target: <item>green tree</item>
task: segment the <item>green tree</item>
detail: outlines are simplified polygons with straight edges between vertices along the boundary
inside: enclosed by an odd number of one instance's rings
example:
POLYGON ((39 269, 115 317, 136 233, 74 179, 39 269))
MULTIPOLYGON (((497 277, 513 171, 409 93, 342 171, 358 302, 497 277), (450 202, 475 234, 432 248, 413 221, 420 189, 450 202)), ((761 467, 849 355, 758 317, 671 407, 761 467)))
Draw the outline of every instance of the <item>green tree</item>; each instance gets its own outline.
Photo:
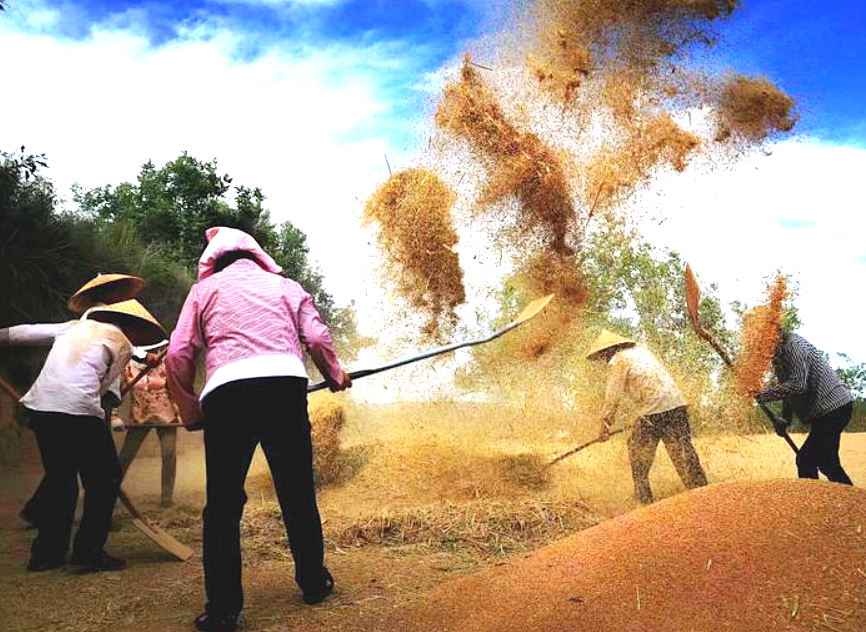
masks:
POLYGON ((853 396, 859 401, 866 399, 866 363, 855 363, 847 354, 841 353, 837 353, 838 358, 845 362, 845 366, 839 367, 836 371, 851 391, 853 396))
MULTIPOLYGON (((687 313, 684 289, 685 263, 679 253, 655 247, 636 235, 630 234, 620 227, 613 225, 596 232, 587 239, 580 264, 589 285, 589 308, 599 326, 608 326, 639 338, 658 352, 664 361, 671 363, 686 363, 703 371, 719 368, 719 360, 707 345, 697 340, 687 313)), ((730 349, 734 339, 733 333, 726 327, 723 308, 717 296, 717 285, 711 284, 702 288, 703 299, 700 306, 700 318, 705 328, 730 349)))
POLYGON ((121 225, 132 226, 145 244, 176 260, 192 273, 206 243, 205 230, 211 226, 220 225, 238 228, 251 234, 283 267, 286 275, 297 280, 312 294, 323 317, 333 330, 334 336, 345 354, 354 349, 355 323, 352 306, 338 307, 329 292, 325 289, 322 273, 309 262, 309 250, 304 233, 288 221, 276 227, 264 205, 266 198, 261 189, 233 185, 233 177, 219 172, 217 161, 200 161, 185 152, 159 169, 150 160, 143 165, 136 181, 100 187, 88 190, 75 185, 73 199, 78 204, 80 217, 98 227, 121 225))

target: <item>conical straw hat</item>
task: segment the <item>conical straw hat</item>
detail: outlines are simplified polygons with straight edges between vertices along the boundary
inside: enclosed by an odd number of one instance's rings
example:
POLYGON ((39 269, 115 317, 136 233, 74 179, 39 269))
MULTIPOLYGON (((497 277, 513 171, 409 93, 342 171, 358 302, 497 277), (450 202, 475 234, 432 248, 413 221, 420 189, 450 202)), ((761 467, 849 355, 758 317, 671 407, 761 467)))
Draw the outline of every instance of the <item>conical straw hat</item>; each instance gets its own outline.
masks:
POLYGON ((97 304, 111 304, 129 300, 138 296, 145 284, 141 278, 123 274, 98 274, 95 278, 85 284, 68 300, 68 307, 74 313, 82 313, 97 304))
POLYGON ((118 325, 134 346, 146 346, 158 343, 166 338, 166 332, 156 319, 136 300, 132 299, 126 301, 92 308, 87 315, 87 319, 118 325))
POLYGON ((587 359, 591 359, 597 354, 612 347, 626 346, 632 346, 636 344, 633 340, 623 337, 618 334, 603 329, 602 331, 591 347, 587 355, 587 359))

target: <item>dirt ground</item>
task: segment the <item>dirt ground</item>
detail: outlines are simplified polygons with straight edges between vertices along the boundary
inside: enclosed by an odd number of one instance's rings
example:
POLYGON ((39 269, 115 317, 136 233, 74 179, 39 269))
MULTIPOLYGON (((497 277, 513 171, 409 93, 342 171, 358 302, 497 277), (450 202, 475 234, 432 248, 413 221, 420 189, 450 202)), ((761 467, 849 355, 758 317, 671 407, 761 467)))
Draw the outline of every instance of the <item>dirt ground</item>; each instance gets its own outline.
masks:
MULTIPOLYGON (((412 426, 388 435, 363 422, 347 424, 345 447, 365 454, 357 475, 340 485, 322 490, 319 497, 326 533, 342 533, 375 518, 407 510, 434 513, 444 507, 486 507, 493 503, 524 501, 531 510, 579 500, 588 508, 586 522, 536 533, 526 528, 527 541, 510 540, 493 548, 482 545, 496 528, 472 525, 472 536, 417 538, 388 534, 381 541, 329 541, 326 556, 339 588, 333 598, 321 606, 305 607, 294 584, 291 559, 283 548, 275 506, 258 454, 248 486, 247 515, 256 519, 244 525, 246 611, 247 629, 277 632, 292 630, 378 630, 375 620, 383 620, 447 581, 506 564, 565 534, 634 510, 625 441, 620 435, 554 467, 549 485, 537 490, 490 482, 489 470, 479 466, 487 452, 526 453, 528 445, 503 436, 484 446, 456 433, 444 440, 442 428, 432 434, 412 426), (262 536, 261 524, 270 525, 262 536)), ((121 572, 76 577, 67 569, 32 575, 24 571, 32 532, 16 517, 21 505, 34 488, 41 473, 31 443, 26 464, 3 472, 0 484, 0 618, 6 631, 61 631, 165 632, 187 629, 203 603, 199 513, 203 503, 204 470, 199 435, 183 435, 175 508, 159 509, 159 465, 154 443, 133 465, 125 485, 147 514, 198 552, 187 564, 170 560, 137 531, 119 508, 116 517, 118 530, 112 533, 107 550, 128 560, 129 568, 121 572)), ((793 458, 785 444, 773 435, 697 438, 696 444, 711 483, 795 477, 793 458)), ((866 434, 845 434, 842 443, 842 460, 857 485, 866 485, 866 434)), ((664 451, 660 449, 652 475, 653 489, 659 499, 675 495, 683 490, 664 451)), ((534 443, 533 450, 547 459, 580 442, 581 437, 553 433, 542 443, 534 443)))

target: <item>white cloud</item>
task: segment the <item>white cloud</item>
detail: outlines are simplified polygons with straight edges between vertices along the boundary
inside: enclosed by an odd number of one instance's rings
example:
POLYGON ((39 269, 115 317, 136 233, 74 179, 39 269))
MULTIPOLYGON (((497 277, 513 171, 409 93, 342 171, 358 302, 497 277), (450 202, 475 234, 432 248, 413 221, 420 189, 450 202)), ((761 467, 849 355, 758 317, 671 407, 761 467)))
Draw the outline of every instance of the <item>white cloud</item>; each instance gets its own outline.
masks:
POLYGON ((219 158, 220 170, 234 175, 235 183, 262 187, 275 220, 289 219, 308 233, 313 255, 320 260, 328 285, 342 302, 351 299, 363 285, 361 269, 356 263, 358 232, 356 195, 365 195, 385 167, 381 164, 387 141, 374 131, 364 135, 355 132, 391 115, 371 68, 393 65, 402 57, 386 46, 330 46, 299 52, 270 51, 246 64, 230 57, 243 35, 210 27, 155 49, 141 35, 129 30, 96 28, 88 40, 72 41, 10 29, 0 20, 0 58, 22 61, 4 65, 4 86, 16 86, 15 98, 4 98, 0 147, 10 148, 25 144, 30 151, 47 153, 51 176, 64 196, 74 181, 89 187, 135 179, 142 163, 151 158, 158 166, 186 151, 201 159, 219 158))
POLYGON ((649 224, 648 233, 653 242, 666 244, 682 253, 706 282, 718 281, 723 300, 741 299, 754 304, 761 296, 764 279, 780 268, 800 282, 800 297, 798 303, 805 326, 801 332, 817 346, 834 356, 836 352, 845 352, 857 360, 866 361, 866 343, 862 323, 866 308, 866 294, 861 290, 866 274, 866 206, 861 192, 863 176, 866 172, 866 151, 849 147, 828 145, 806 141, 790 141, 775 145, 771 154, 751 156, 727 171, 678 177, 675 182, 662 178, 655 189, 664 192, 658 211, 659 219, 667 218, 661 225, 649 224))

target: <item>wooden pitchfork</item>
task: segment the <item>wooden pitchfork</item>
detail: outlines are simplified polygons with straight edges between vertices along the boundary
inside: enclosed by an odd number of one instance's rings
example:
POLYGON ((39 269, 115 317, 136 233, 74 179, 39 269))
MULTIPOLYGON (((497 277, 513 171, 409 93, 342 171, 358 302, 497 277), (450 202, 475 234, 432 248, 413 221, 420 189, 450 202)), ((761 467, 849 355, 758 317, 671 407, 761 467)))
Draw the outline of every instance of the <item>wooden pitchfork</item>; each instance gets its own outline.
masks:
MULTIPOLYGON (((729 369, 733 369, 733 362, 730 356, 717 340, 705 329, 700 321, 699 312, 699 307, 701 299, 701 291, 691 267, 687 263, 685 273, 685 296, 688 315, 696 334, 713 348, 729 369)), ((799 454, 799 448, 786 431, 782 430, 780 433, 777 429, 777 434, 783 438, 795 454, 799 454)), ((779 425, 776 414, 765 405, 760 403, 758 405, 775 427, 779 425)))
MULTIPOLYGON (((165 531, 157 524, 148 519, 134 504, 120 485, 118 491, 118 496, 121 501, 133 518, 133 524, 151 540, 163 549, 181 561, 186 561, 192 557, 193 553, 192 549, 182 543, 165 531)), ((0 387, 17 402, 22 397, 15 388, 0 376, 0 387)), ((129 391, 127 387, 124 393, 129 391)))

